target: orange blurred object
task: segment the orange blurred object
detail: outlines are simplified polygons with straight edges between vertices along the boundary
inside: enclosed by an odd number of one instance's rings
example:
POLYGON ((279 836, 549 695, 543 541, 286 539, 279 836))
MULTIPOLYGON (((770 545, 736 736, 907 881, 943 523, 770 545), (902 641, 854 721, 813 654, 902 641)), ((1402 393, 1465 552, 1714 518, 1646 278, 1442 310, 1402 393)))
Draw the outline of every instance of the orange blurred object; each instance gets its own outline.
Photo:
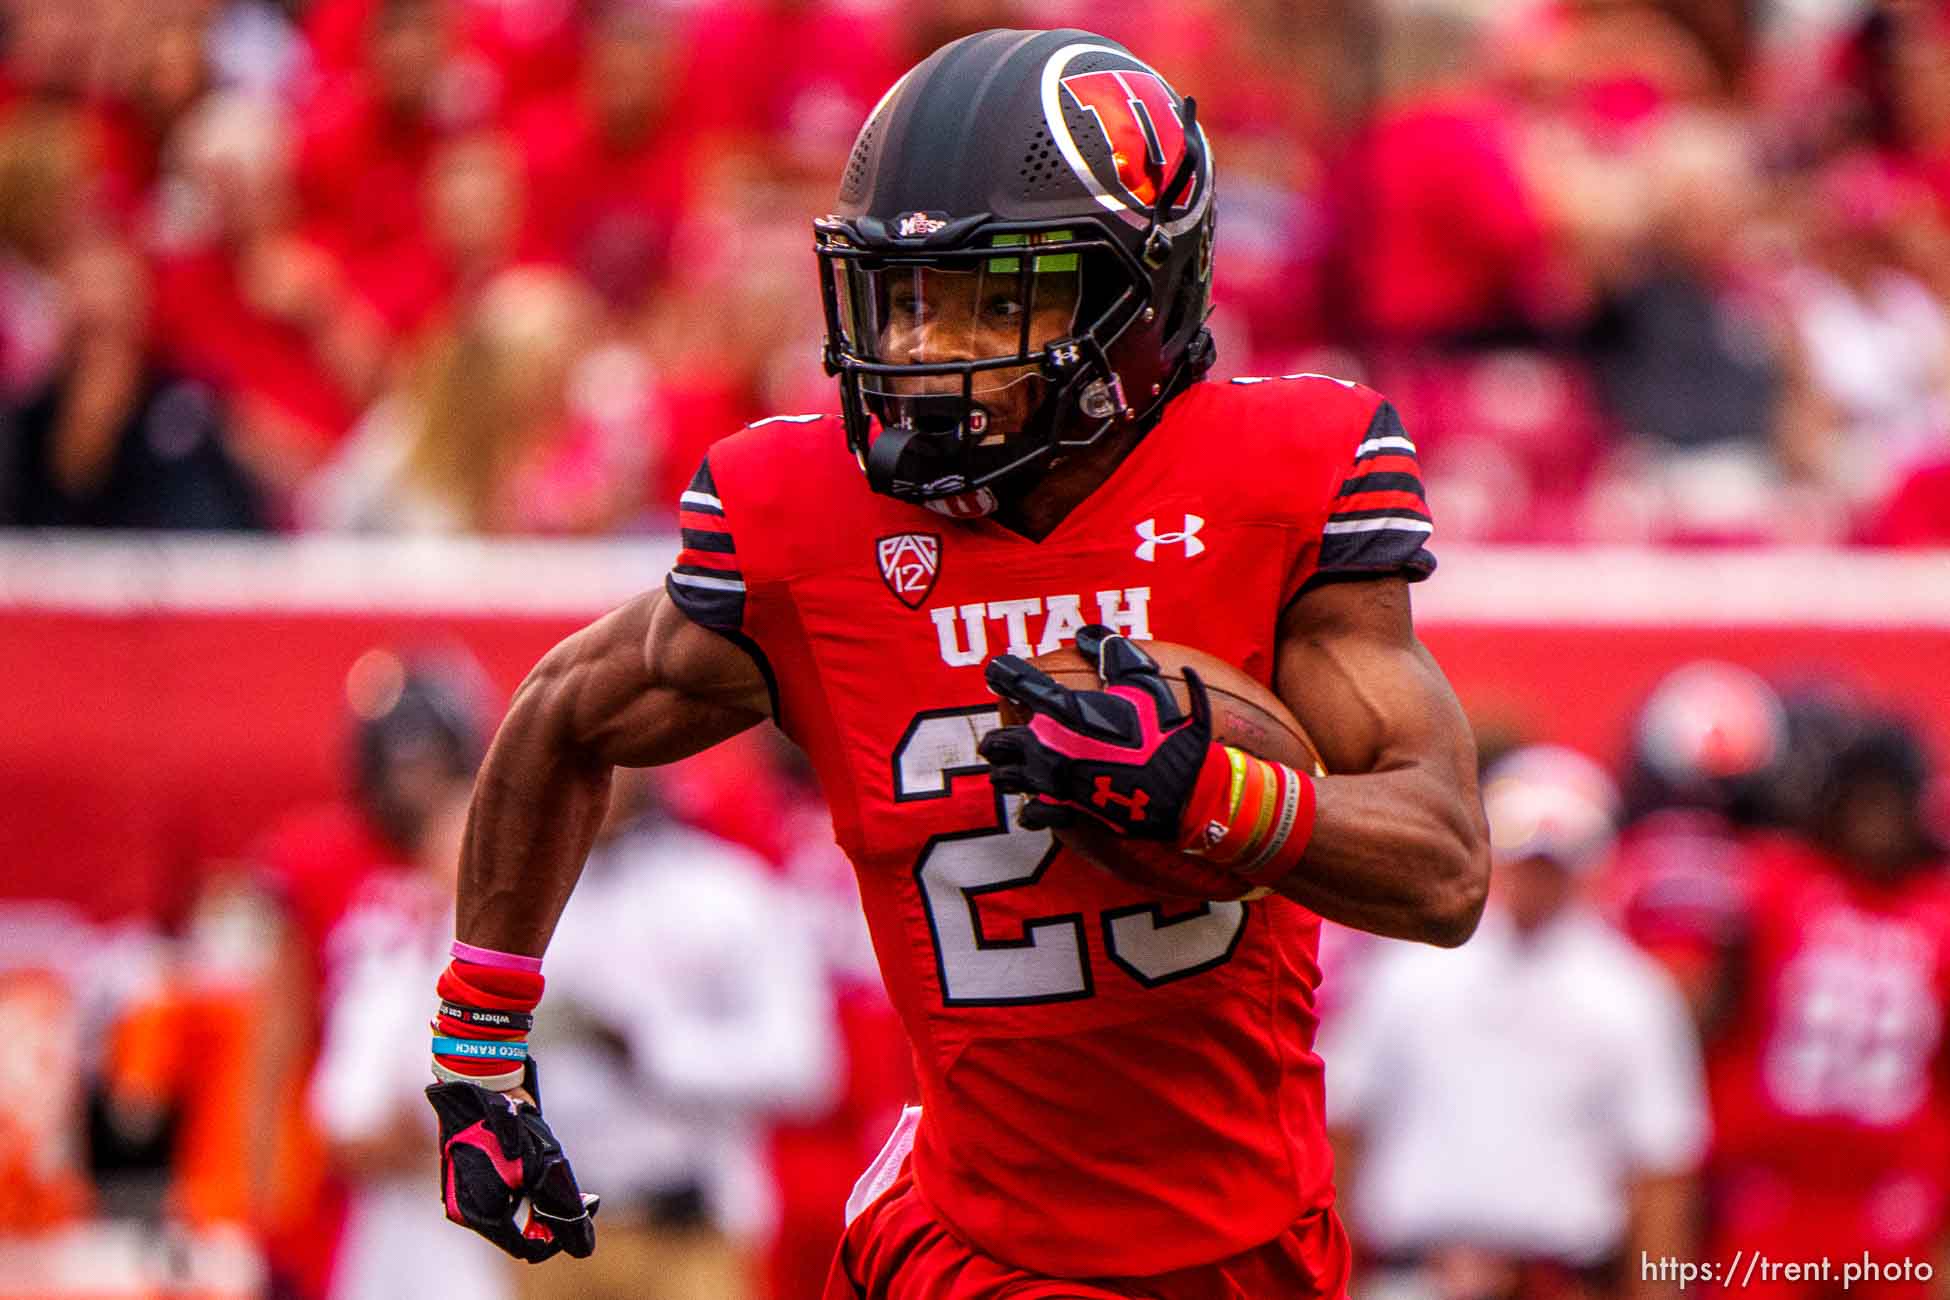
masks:
POLYGON ((0 972, 0 1035, 10 1046, 0 1057, 0 1093, 10 1100, 0 1111, 0 1236, 42 1234, 74 1221, 87 1210, 92 1196, 81 1163, 81 1102, 80 1033, 74 996, 67 981, 54 971, 27 967, 0 972))

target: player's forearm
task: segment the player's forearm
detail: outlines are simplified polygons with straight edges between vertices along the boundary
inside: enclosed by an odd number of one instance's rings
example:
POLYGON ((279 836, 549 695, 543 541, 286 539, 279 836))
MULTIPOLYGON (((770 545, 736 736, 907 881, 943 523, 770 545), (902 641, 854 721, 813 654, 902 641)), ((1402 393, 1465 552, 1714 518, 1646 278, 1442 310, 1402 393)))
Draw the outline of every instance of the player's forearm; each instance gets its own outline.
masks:
POLYGON ((540 956, 568 898, 606 812, 612 766, 577 743, 568 730, 560 693, 567 688, 546 660, 523 685, 491 747, 477 781, 462 854, 457 903, 457 937, 474 946, 540 956))
POLYGON ((1455 788, 1418 765, 1395 770, 1318 779, 1315 827, 1299 866, 1275 888, 1326 918, 1366 931, 1447 946, 1459 945, 1472 933, 1481 913, 1488 883, 1488 845, 1481 826, 1455 788))

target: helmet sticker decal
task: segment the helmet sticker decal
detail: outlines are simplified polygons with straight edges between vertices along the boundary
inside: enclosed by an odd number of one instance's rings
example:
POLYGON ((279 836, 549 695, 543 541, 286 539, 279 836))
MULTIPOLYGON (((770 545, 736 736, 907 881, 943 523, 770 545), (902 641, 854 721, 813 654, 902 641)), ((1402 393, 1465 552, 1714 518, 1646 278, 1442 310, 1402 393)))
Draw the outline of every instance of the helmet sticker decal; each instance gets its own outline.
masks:
POLYGON ((925 212, 907 212, 899 217, 896 226, 896 235, 901 238, 915 238, 927 236, 945 228, 949 224, 946 213, 937 214, 925 212))
MULTIPOLYGON (((1147 225, 1150 206, 1180 160, 1187 143, 1176 103, 1162 78, 1126 52, 1095 43, 1078 43, 1059 48, 1044 65, 1041 90, 1045 121, 1059 152, 1098 204, 1134 226, 1147 225), (1115 185, 1092 170, 1069 126, 1065 102, 1091 115, 1109 142, 1115 162, 1115 185), (1091 54, 1110 55, 1133 66, 1063 75, 1082 56, 1091 54)), ((1209 189, 1195 180, 1184 209, 1161 227, 1167 235, 1176 236, 1194 227, 1209 205, 1209 189)), ((1201 126, 1198 137, 1209 158, 1209 148, 1201 126)))
POLYGON ((1114 69, 1072 75, 1061 79, 1063 90, 1086 112, 1092 115, 1110 143, 1118 177, 1135 207, 1154 207, 1159 193, 1184 154, 1186 141, 1178 110, 1162 80, 1155 75, 1131 70, 1114 69))

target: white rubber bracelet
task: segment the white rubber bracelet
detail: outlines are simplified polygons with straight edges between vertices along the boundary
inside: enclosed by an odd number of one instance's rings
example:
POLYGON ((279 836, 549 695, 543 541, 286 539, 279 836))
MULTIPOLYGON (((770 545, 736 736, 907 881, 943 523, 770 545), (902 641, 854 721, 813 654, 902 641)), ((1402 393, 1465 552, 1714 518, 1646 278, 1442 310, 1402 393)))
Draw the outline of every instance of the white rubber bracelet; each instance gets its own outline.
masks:
POLYGON ((1253 872, 1262 868, 1275 857, 1284 846, 1295 826, 1300 798, 1299 782, 1307 779, 1288 765, 1275 763, 1270 765, 1279 772, 1282 782, 1282 800, 1273 831, 1264 847, 1250 862, 1234 868, 1240 874, 1250 877, 1253 872))
POLYGON ((475 1076, 455 1071, 434 1060, 431 1064, 433 1075, 438 1081, 446 1083, 469 1083, 495 1092, 507 1092, 521 1086, 525 1078, 525 1068, 488 1076, 475 1076))

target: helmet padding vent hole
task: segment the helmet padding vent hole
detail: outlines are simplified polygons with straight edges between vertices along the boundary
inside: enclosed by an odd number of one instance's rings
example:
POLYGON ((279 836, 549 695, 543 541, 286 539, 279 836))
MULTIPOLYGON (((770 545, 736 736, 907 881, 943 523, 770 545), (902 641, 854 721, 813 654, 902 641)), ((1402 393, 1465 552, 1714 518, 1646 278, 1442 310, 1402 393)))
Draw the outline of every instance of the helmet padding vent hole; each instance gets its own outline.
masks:
POLYGON ((867 176, 867 166, 878 127, 878 120, 868 123, 859 136, 853 149, 843 178, 842 197, 849 202, 858 198, 867 176))
POLYGON ((1023 156, 1019 176, 1032 193, 1044 192, 1062 172, 1062 161, 1056 152, 1045 127, 1039 127, 1030 141, 1023 156))

